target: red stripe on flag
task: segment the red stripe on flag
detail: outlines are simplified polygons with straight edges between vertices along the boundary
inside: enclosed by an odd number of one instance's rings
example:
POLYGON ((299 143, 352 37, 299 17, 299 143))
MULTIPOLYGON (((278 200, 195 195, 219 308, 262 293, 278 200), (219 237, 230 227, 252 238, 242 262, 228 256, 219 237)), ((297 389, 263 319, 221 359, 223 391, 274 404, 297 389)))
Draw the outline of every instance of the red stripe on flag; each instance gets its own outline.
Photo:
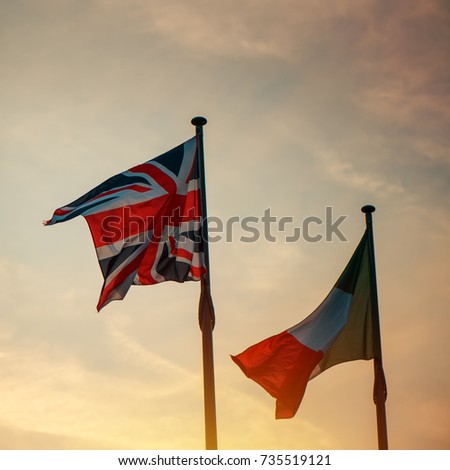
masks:
POLYGON ((67 214, 71 212, 72 212, 73 209, 70 209, 66 210, 59 208, 61 209, 56 209, 54 212, 54 217, 55 215, 60 216, 62 216, 67 214))
POLYGON ((201 279, 206 273, 206 268, 203 266, 200 267, 192 265, 191 264, 190 271, 192 275, 195 279, 201 279))
POLYGON ((171 194, 176 194, 177 189, 177 185, 173 178, 163 171, 158 167, 150 162, 142 164, 128 170, 128 172, 133 173, 145 173, 158 182, 158 184, 171 194))
POLYGON ((323 353, 315 351, 303 345, 286 331, 260 342, 252 346, 237 356, 231 356, 234 362, 241 368, 245 375, 257 383, 276 399, 276 419, 289 418, 294 416, 302 400, 308 381, 313 370, 323 357, 323 353))
POLYGON ((193 255, 193 253, 182 248, 178 248, 177 250, 176 248, 176 257, 178 258, 182 258, 187 260, 192 261, 193 255))
POLYGON ((158 256, 158 252, 159 244, 152 239, 149 245, 146 249, 144 255, 142 259, 137 273, 139 278, 139 282, 143 285, 151 285, 157 283, 161 281, 155 279, 152 275, 152 268, 159 260, 158 256))
POLYGON ((97 248, 114 243, 141 233, 145 235, 152 230, 158 225, 159 232, 161 232, 161 212, 167 199, 166 195, 161 197, 124 207, 120 207, 89 215, 84 215, 90 229, 95 247, 97 248))

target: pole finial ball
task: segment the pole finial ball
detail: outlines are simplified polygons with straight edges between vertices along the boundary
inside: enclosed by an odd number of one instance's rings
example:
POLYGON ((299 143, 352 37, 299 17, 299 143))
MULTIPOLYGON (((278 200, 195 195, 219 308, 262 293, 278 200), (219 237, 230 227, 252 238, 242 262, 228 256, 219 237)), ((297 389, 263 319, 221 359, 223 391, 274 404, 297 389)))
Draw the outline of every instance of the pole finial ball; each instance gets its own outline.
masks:
POLYGON ((364 213, 370 213, 375 212, 376 208, 374 206, 370 205, 366 205, 362 207, 361 210, 364 213))
POLYGON ((197 116, 192 119, 191 122, 194 126, 203 126, 207 123, 207 119, 206 118, 201 116, 197 116))

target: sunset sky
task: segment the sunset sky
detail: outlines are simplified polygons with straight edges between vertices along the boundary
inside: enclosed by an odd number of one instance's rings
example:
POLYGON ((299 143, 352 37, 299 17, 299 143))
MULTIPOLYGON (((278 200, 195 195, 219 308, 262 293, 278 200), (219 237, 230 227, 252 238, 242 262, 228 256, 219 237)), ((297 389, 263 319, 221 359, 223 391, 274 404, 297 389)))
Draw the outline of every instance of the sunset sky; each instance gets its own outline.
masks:
MULTIPOLYGON (((277 0, 39 0, 0 0, 0 150, 1 154, 0 355, 0 449, 204 449, 201 340, 197 319, 199 283, 132 287, 125 299, 95 312, 102 280, 87 224, 81 217, 49 228, 41 224, 56 208, 67 204, 111 176, 169 150, 194 135, 191 117, 205 115, 205 147, 208 212, 226 223, 232 216, 261 218, 268 208, 274 217, 293 217, 284 232, 273 227, 274 242, 262 237, 246 244, 236 223, 223 239, 210 245, 212 288, 217 318, 214 339, 219 449, 375 449, 377 445, 372 362, 358 361, 333 367, 310 382, 297 416, 289 420, 275 420, 275 402, 263 389, 245 377, 230 358, 260 340, 289 328, 307 316, 324 299, 348 261, 365 229, 362 205, 375 204, 374 225, 384 362, 388 386, 387 417, 391 449, 450 449, 450 247, 450 28, 450 3, 444 0, 277 0), (329 206, 335 219, 347 215, 340 228, 347 240, 285 242, 306 217, 324 218, 329 206)), ((314 235, 324 235, 325 224, 311 228, 314 235)))

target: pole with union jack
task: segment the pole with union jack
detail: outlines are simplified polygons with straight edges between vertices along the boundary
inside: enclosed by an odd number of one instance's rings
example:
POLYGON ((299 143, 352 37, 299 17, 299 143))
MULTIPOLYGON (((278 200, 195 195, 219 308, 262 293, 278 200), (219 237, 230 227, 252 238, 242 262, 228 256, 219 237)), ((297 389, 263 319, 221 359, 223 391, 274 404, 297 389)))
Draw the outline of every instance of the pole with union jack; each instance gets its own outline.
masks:
POLYGON ((215 392, 214 369, 213 346, 213 332, 215 321, 214 309, 211 294, 207 216, 205 173, 203 139, 203 127, 207 122, 206 118, 202 117, 194 117, 191 122, 196 127, 197 149, 197 156, 200 191, 202 218, 201 230, 202 238, 202 250, 204 257, 204 263, 206 270, 201 279, 201 292, 199 306, 199 323, 202 334, 203 362, 204 398, 205 428, 205 444, 207 450, 213 450, 217 449, 217 432, 216 415, 215 392))
POLYGON ((56 209, 51 219, 44 222, 44 225, 52 225, 70 220, 80 215, 84 217, 89 226, 104 281, 97 307, 98 312, 112 301, 123 299, 132 285, 150 285, 168 281, 182 283, 188 281, 200 281, 199 321, 202 334, 206 449, 217 449, 217 438, 212 333, 214 326, 214 311, 210 288, 210 278, 203 140, 203 127, 207 122, 204 117, 194 117, 191 122, 196 128, 196 136, 163 154, 111 177, 71 203, 56 209))

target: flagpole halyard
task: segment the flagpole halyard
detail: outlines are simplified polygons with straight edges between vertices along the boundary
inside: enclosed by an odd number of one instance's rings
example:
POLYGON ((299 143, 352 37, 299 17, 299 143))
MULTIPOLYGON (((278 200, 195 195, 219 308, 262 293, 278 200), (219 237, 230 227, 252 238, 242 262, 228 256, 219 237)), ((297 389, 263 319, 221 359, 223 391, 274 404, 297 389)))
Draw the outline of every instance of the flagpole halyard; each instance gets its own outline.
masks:
POLYGON ((216 407, 215 398, 215 389, 213 347, 214 309, 210 289, 210 274, 207 217, 206 191, 204 158, 203 137, 203 127, 207 122, 206 118, 199 116, 192 118, 191 123, 196 127, 198 168, 199 175, 202 216, 201 224, 202 247, 202 251, 204 255, 204 264, 206 269, 206 273, 201 280, 201 292, 199 306, 199 322, 202 335, 203 363, 204 399, 205 427, 205 446, 207 450, 217 450, 218 446, 217 441, 216 407))
POLYGON ((374 357, 374 385, 373 398, 376 406, 378 439, 378 446, 380 450, 388 450, 387 424, 385 404, 387 396, 387 387, 383 369, 380 325, 376 273, 372 214, 375 210, 375 207, 371 205, 364 205, 361 209, 365 216, 368 239, 369 260, 370 268, 370 298, 372 315, 373 327, 374 357))

